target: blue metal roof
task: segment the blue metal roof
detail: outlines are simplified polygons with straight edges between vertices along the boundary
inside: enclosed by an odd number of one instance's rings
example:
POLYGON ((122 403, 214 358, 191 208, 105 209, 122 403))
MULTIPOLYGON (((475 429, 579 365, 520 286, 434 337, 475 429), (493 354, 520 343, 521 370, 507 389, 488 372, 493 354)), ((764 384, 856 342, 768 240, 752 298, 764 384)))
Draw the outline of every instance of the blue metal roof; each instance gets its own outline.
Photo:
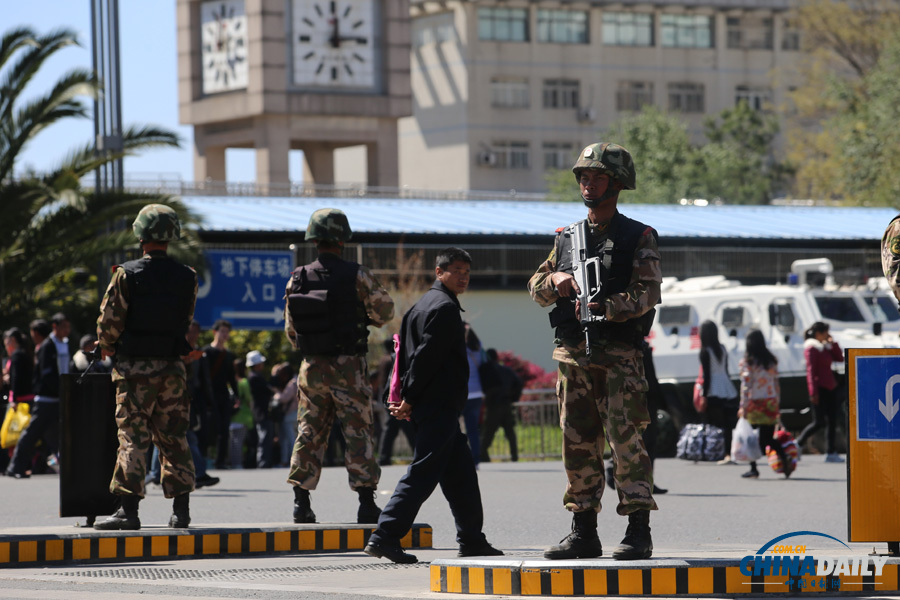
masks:
MULTIPOLYGON (((266 232, 303 231, 314 210, 327 207, 336 208, 346 212, 354 232, 396 234, 409 233, 451 235, 474 234, 497 235, 551 235, 557 228, 584 218, 586 209, 579 203, 502 200, 449 200, 307 197, 183 196, 185 204, 203 218, 203 231, 266 232)), ((654 226, 662 237, 694 237, 705 238, 873 240, 880 239, 887 225, 898 211, 891 208, 797 206, 698 206, 629 204, 624 200, 619 206, 621 212, 632 218, 654 226)))

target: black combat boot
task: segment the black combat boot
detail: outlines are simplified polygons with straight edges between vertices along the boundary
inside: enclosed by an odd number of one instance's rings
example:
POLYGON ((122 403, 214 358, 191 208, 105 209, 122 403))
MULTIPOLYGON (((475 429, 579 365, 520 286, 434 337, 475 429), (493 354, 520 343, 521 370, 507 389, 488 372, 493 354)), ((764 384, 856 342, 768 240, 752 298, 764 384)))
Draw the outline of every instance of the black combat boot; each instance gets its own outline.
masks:
POLYGON ((141 526, 138 516, 138 506, 140 498, 136 496, 123 496, 121 499, 121 506, 115 513, 103 521, 94 523, 94 528, 98 530, 139 530, 141 526))
POLYGON ((597 513, 592 508, 586 511, 573 513, 572 532, 557 545, 545 550, 544 557, 551 560, 555 560, 579 558, 597 558, 602 556, 602 547, 597 532, 597 513))
POLYGON ((357 524, 377 524, 379 518, 382 510, 375 504, 375 488, 369 487, 363 487, 356 490, 359 497, 359 507, 357 517, 357 524))
POLYGON ((616 560, 634 560, 647 559, 652 556, 652 543, 649 522, 649 510, 639 510, 628 514, 629 521, 625 536, 620 545, 612 552, 612 558, 616 560))
POLYGON ((190 523, 189 506, 189 493, 185 493, 178 496, 175 496, 173 500, 173 513, 169 521, 169 527, 174 528, 188 528, 190 523))
POLYGON ((293 519, 294 523, 316 523, 316 516, 311 507, 309 490, 304 489, 298 486, 293 486, 295 498, 294 505, 293 519))

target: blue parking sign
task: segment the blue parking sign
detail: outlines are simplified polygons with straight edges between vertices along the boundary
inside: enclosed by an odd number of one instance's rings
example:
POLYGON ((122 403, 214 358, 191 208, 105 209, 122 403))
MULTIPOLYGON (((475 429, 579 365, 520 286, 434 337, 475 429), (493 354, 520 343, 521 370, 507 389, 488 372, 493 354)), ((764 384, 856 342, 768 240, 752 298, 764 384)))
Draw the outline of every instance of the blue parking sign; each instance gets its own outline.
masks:
POLYGON ((194 318, 205 328, 211 327, 217 319, 229 320, 235 329, 264 330, 276 330, 284 328, 284 290, 293 269, 293 253, 289 251, 207 250, 205 254, 207 259, 208 275, 200 279, 194 318))
POLYGON ((900 386, 900 356, 887 356, 859 356, 855 357, 857 408, 856 413, 857 441, 900 441, 900 386))

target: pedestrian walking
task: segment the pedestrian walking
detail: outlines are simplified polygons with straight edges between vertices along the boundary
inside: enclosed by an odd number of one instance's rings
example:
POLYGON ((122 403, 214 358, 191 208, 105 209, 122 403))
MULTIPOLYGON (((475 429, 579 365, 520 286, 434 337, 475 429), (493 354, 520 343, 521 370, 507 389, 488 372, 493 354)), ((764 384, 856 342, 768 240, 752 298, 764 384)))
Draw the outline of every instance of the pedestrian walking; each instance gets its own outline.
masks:
POLYGON ((450 506, 456 525, 460 556, 494 556, 504 554, 490 545, 483 533, 483 509, 475 464, 466 437, 459 427, 459 419, 468 397, 469 366, 459 296, 468 288, 472 257, 460 248, 447 248, 438 254, 435 271, 436 280, 429 291, 404 315, 401 325, 398 367, 402 379, 401 404, 389 409, 394 418, 411 420, 415 428, 415 444, 412 462, 397 486, 364 550, 370 556, 387 558, 396 563, 416 563, 417 558, 401 549, 400 540, 410 529, 422 505, 439 485, 450 506))

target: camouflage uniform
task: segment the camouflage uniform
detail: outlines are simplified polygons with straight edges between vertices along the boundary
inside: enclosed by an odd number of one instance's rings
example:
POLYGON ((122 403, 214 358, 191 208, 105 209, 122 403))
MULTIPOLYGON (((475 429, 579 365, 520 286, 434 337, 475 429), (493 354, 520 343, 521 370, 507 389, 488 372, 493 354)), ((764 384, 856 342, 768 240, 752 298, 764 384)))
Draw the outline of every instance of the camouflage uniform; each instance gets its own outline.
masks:
MULTIPOLYGON (((364 356, 344 355, 335 356, 309 355, 303 359, 298 377, 298 435, 292 454, 288 483, 310 491, 316 488, 321 472, 321 464, 335 416, 339 419, 346 442, 345 461, 352 490, 376 487, 380 477, 380 469, 374 457, 372 391, 368 379, 367 363, 364 356)), ((357 295, 364 306, 371 325, 381 327, 394 317, 394 303, 389 294, 366 267, 360 265, 356 282, 357 295)), ((297 336, 290 311, 285 305, 285 331, 293 346, 297 347, 297 336)), ((290 293, 291 285, 289 280, 285 295, 290 293)))
MULTIPOLYGON (((605 339, 596 340, 589 359, 585 350, 585 340, 557 340, 553 357, 559 364, 557 392, 563 435, 563 460, 569 482, 563 502, 569 511, 600 510, 605 480, 603 464, 604 439, 606 435, 617 466, 616 487, 619 497, 618 514, 626 515, 638 510, 652 510, 658 508, 652 497, 652 466, 641 435, 650 421, 646 400, 648 385, 645 378, 640 348, 628 343, 605 339)), ((656 239, 648 227, 639 240, 635 251, 631 279, 624 293, 614 294, 605 299, 605 314, 608 321, 620 322, 644 315, 659 302, 661 280, 660 259, 656 239)), ((550 278, 557 268, 557 245, 527 284, 533 300, 545 308, 554 304, 560 298, 550 278)), ((591 245, 600 244, 606 239, 606 224, 597 227, 591 224, 591 245)))
MULTIPOLYGON (((116 420, 118 427, 119 450, 110 489, 113 494, 142 498, 145 492, 144 485, 147 455, 151 442, 159 447, 161 454, 161 483, 166 498, 173 498, 194 490, 195 473, 190 451, 185 437, 189 424, 189 399, 186 393, 186 372, 183 360, 149 359, 119 356, 111 376, 117 387, 116 404, 116 420)), ((124 332, 129 308, 128 292, 125 268, 116 266, 102 302, 97 323, 97 334, 100 348, 112 354, 116 353, 117 343, 124 332)), ((185 330, 192 317, 197 288, 195 275, 193 296, 190 301, 190 314, 185 323, 185 330)), ((158 255, 164 251, 154 251, 144 255, 145 258, 158 255)), ((134 224, 137 232, 138 221, 134 224)))
POLYGON ((896 298, 900 301, 900 216, 893 219, 887 228, 883 236, 881 244, 881 251, 882 263, 884 275, 888 282, 896 298))

